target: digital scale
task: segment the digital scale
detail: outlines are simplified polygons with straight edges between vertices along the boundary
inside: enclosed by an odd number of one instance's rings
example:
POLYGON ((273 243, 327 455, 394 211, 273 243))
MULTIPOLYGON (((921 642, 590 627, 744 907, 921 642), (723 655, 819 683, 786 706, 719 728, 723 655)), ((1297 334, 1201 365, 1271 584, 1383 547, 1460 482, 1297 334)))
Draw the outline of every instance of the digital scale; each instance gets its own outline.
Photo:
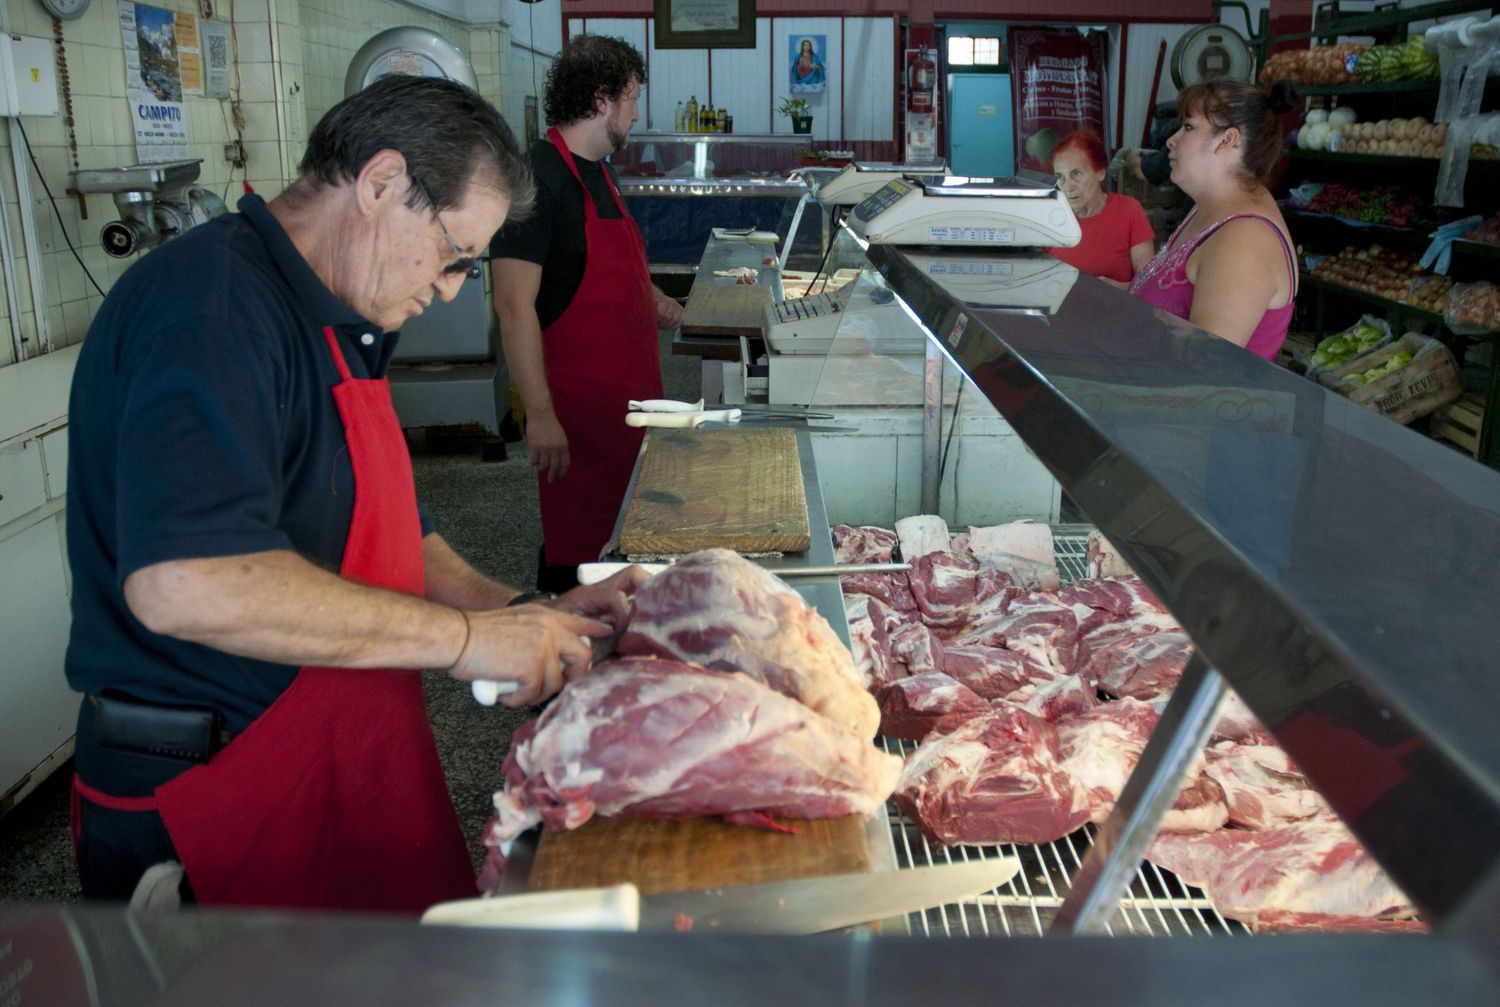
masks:
POLYGON ((994 254, 980 256, 909 251, 904 254, 914 269, 932 278, 961 304, 972 308, 1042 315, 1055 315, 1078 279, 1079 270, 1044 253, 994 254))
POLYGON ((921 354, 925 340, 923 330, 910 318, 887 287, 851 281, 837 290, 769 304, 765 306, 764 339, 774 353, 792 355, 898 355, 921 354))
POLYGON ((817 201, 824 206, 852 206, 857 205, 895 179, 946 173, 946 166, 940 163, 925 163, 853 162, 845 167, 836 175, 817 187, 815 194, 817 201))
POLYGON ((1034 182, 1017 177, 995 178, 935 176, 893 179, 857 205, 847 219, 847 226, 862 239, 872 244, 1039 248, 1075 246, 1081 239, 1081 230, 1073 210, 1057 185, 1034 182))

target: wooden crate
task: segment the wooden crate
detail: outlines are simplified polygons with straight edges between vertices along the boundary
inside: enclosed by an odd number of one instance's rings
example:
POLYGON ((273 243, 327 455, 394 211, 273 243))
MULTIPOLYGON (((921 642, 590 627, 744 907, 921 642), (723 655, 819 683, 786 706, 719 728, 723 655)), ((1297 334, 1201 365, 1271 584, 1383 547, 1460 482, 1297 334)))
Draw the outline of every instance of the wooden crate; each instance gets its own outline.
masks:
POLYGON ((1428 429, 1432 436, 1447 440, 1463 448, 1474 458, 1478 456, 1480 434, 1485 405, 1484 396, 1475 392, 1466 393, 1456 401, 1435 411, 1428 429))
POLYGON ((1437 341, 1414 333, 1408 333, 1393 342, 1355 359, 1336 369, 1319 374, 1319 381, 1355 402, 1404 424, 1457 400, 1462 392, 1457 366, 1451 353, 1437 341), (1408 365, 1367 384, 1344 384, 1344 378, 1379 366, 1400 349, 1410 350, 1415 357, 1408 365))
POLYGON ((1277 355, 1275 362, 1279 365, 1301 374, 1306 372, 1308 362, 1316 346, 1317 340, 1316 334, 1304 332, 1293 331, 1288 333, 1286 340, 1277 355))

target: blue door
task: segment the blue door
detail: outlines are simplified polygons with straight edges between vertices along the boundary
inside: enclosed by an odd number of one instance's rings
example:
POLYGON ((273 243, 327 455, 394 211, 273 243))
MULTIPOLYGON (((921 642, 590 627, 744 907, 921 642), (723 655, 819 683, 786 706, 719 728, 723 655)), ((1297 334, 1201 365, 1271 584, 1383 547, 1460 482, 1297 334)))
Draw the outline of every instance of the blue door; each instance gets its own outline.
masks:
POLYGON ((953 174, 972 176, 1007 176, 1014 173, 1015 163, 1010 79, 1008 74, 952 73, 950 77, 949 108, 949 161, 953 174))

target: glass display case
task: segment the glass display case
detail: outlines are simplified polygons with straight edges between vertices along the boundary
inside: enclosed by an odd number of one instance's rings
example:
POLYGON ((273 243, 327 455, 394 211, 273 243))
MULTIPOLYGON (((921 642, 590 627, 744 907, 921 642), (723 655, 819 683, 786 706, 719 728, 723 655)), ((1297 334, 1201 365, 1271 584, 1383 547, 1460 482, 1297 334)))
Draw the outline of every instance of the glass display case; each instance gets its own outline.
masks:
MULTIPOLYGON (((1020 277, 1025 258, 871 245, 869 259, 964 379, 963 401, 1004 418, 1184 629, 1196 653, 1092 856, 1071 869, 1089 878, 1139 833, 1156 834, 1149 794, 1177 794, 1175 774, 1203 749, 1202 700, 1231 687, 1433 927, 1455 929, 1495 915, 1500 886, 1500 740, 1491 723, 1500 698, 1485 600, 1500 592, 1500 575, 1490 558, 1500 549, 1500 475, 1323 388, 1084 275, 1065 286, 1044 273, 1019 286, 990 282, 986 273, 1020 277)), ((944 441, 964 410, 931 399, 944 441)))
POLYGON ((613 156, 613 162, 619 176, 642 178, 727 178, 731 179, 784 178, 800 167, 811 138, 800 135, 750 134, 632 133, 625 150, 613 156))

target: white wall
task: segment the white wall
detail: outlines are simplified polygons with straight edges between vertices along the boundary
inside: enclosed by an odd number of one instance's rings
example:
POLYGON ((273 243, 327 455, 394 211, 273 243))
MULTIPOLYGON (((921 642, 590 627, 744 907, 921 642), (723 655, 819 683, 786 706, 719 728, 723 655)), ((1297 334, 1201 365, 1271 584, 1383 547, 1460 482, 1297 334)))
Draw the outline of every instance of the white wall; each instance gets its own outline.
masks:
MULTIPOLYGON (((423 7, 389 0, 215 0, 215 19, 233 25, 231 100, 184 97, 190 156, 203 159, 198 184, 223 196, 232 208, 245 179, 267 199, 279 193, 293 175, 312 124, 343 95, 343 76, 354 51, 379 30, 398 25, 422 25, 441 32, 469 55, 482 93, 500 108, 520 136, 524 96, 535 78, 538 94, 546 66, 561 46, 560 0, 529 4, 516 0, 421 0, 423 7), (235 107, 244 118, 242 136, 249 159, 244 170, 235 169, 224 159, 224 146, 236 137, 235 107)), ((109 195, 86 196, 87 220, 83 219, 78 198, 67 196, 73 166, 66 126, 60 116, 22 118, 41 176, 27 164, 25 175, 34 194, 26 209, 36 230, 42 289, 37 299, 54 348, 80 343, 102 299, 87 275, 105 291, 136 259, 111 259, 98 244, 99 229, 117 215, 109 195), (58 202, 54 212, 40 183, 44 180, 58 202), (69 251, 67 241, 80 253, 82 267, 69 251)), ((115 0, 96 0, 81 18, 62 22, 80 168, 110 167, 138 162, 125 88, 124 52, 115 0)), ((33 300, 9 130, 0 127, 0 184, 16 264, 14 293, 19 317, 11 319, 7 298, 0 296, 0 367, 15 362, 11 327, 19 325, 28 357, 42 344, 33 300)), ((52 22, 37 0, 3 0, 7 31, 52 39, 52 22)), ((156 7, 199 13, 198 0, 153 0, 156 7)))
POLYGON ((826 36, 827 89, 821 94, 808 95, 813 116, 813 139, 894 140, 893 97, 896 37, 891 18, 757 18, 756 48, 702 50, 656 49, 650 45, 652 21, 640 18, 569 18, 569 35, 585 32, 622 37, 640 49, 647 60, 649 81, 639 130, 671 133, 676 103, 695 96, 701 105, 710 99, 733 114, 735 134, 792 133, 790 121, 774 112, 783 97, 788 97, 789 61, 788 38, 817 33, 826 36))

